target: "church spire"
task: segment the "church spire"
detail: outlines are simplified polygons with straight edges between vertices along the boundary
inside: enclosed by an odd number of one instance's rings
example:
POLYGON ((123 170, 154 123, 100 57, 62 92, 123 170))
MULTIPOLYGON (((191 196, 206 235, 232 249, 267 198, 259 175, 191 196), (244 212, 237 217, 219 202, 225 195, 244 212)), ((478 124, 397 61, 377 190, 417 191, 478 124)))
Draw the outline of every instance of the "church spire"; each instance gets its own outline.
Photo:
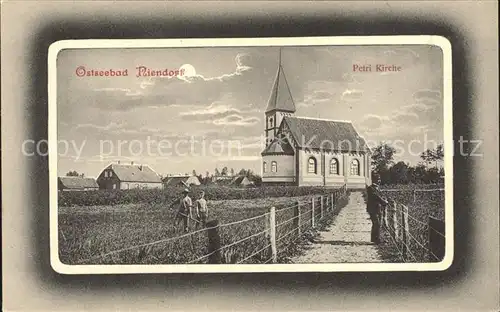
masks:
POLYGON ((279 48, 278 68, 276 76, 271 93, 269 99, 267 107, 266 112, 269 112, 273 110, 277 110, 281 111, 294 113, 296 109, 284 72, 282 65, 282 47, 279 48))

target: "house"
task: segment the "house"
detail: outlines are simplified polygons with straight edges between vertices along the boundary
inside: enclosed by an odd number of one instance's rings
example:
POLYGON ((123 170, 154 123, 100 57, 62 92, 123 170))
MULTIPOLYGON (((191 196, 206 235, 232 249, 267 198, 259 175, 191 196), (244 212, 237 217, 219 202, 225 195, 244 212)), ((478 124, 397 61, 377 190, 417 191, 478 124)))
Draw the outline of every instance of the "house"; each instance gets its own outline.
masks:
POLYGON ((58 177, 58 190, 63 191, 81 191, 98 190, 99 186, 94 178, 88 177, 67 176, 63 177, 58 177))
POLYGON ((100 189, 123 189, 146 188, 162 188, 163 186, 160 176, 151 168, 147 165, 136 165, 132 162, 129 164, 120 164, 120 163, 108 165, 100 174, 97 179, 98 184, 100 189))
POLYGON ((264 185, 271 184, 306 186, 331 186, 338 187, 346 184, 350 188, 364 188, 366 184, 371 184, 370 168, 371 152, 363 138, 359 136, 351 122, 295 116, 296 108, 280 61, 265 113, 265 126, 266 146, 262 153, 262 181, 264 185))
POLYGON ((201 184, 198 177, 196 176, 192 176, 186 175, 188 176, 171 176, 164 178, 163 182, 165 186, 165 187, 170 186, 184 186, 188 187, 194 185, 201 185, 201 184))
POLYGON ((250 181, 247 176, 237 176, 232 180, 231 184, 235 186, 241 186, 245 187, 254 185, 254 182, 250 181))

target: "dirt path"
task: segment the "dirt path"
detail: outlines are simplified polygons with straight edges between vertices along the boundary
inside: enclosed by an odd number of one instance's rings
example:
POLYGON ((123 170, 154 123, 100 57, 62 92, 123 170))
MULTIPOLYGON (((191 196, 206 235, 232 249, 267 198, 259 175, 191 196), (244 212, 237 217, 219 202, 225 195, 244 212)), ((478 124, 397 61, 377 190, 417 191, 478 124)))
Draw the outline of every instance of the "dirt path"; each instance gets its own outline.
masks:
POLYGON ((369 263, 378 262, 383 262, 377 246, 370 243, 370 237, 371 223, 366 212, 366 206, 361 192, 351 192, 348 204, 343 208, 337 216, 334 222, 323 231, 320 232, 320 236, 312 243, 307 248, 304 255, 296 257, 291 260, 295 263, 346 263, 365 262, 369 263))

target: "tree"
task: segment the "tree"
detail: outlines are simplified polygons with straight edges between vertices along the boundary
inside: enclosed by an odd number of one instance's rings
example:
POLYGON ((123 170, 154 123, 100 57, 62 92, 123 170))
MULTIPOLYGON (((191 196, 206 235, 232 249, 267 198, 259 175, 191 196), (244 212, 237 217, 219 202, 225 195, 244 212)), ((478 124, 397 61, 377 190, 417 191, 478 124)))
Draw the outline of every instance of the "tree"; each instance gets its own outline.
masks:
POLYGON ((427 167, 430 163, 431 163, 436 159, 436 155, 434 150, 430 149, 428 149, 421 153, 420 157, 425 163, 427 167))
POLYGON ((372 164, 373 168, 372 169, 374 175, 376 175, 381 178, 382 183, 387 183, 390 178, 389 172, 389 168, 393 163, 393 158, 396 151, 393 147, 385 143, 381 143, 381 144, 374 148, 371 158, 372 158, 372 164))
POLYGON ((409 181, 409 165, 402 161, 400 161, 394 165, 389 169, 390 175, 390 182, 393 184, 407 184, 409 181))
POLYGON ((234 168, 231 168, 230 171, 230 175, 233 176, 235 175, 235 171, 234 168))
POLYGON ((70 172, 66 173, 66 176, 71 176, 78 177, 81 175, 76 171, 68 171, 70 172))
POLYGON ((241 169, 238 174, 238 175, 245 176, 246 176, 247 173, 245 169, 241 169))
POLYGON ((437 168, 431 168, 427 170, 425 180, 426 183, 438 183, 439 181, 439 169, 437 168))
POLYGON ((444 157, 444 149, 443 144, 440 144, 436 147, 435 154, 436 168, 438 165, 438 161, 442 161, 444 157))
POLYGON ((227 176, 228 172, 228 168, 226 166, 222 169, 221 174, 223 176, 227 176))
POLYGON ((218 168, 215 168, 214 175, 217 176, 215 177, 220 176, 220 172, 219 172, 218 168))
POLYGON ((197 174, 196 170, 193 169, 192 174, 193 176, 197 176, 197 174))

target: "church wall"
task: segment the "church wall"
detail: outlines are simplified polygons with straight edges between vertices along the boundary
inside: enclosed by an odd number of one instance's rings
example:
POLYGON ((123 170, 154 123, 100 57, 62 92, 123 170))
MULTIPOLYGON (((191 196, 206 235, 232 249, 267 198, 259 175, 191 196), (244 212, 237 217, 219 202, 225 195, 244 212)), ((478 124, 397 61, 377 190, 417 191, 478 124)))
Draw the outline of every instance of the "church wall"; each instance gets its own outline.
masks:
POLYGON ((350 188, 363 188, 366 186, 367 182, 366 174, 370 171, 367 168, 367 159, 365 154, 352 153, 345 156, 346 166, 345 166, 347 170, 345 175, 346 179, 347 187, 350 188), (360 168, 359 171, 360 175, 351 175, 351 164, 354 159, 358 160, 360 168))
POLYGON ((298 180, 300 186, 332 186, 339 187, 347 183, 348 188, 364 188, 369 181, 365 175, 369 175, 369 168, 366 155, 362 154, 337 153, 325 152, 323 161, 323 155, 318 151, 309 151, 299 150, 297 154, 299 158, 299 171, 298 180), (308 172, 308 159, 312 156, 316 159, 317 167, 316 174, 308 172), (351 162, 355 159, 359 160, 360 175, 351 175, 351 162), (334 174, 330 173, 330 163, 332 158, 336 158, 338 161, 339 170, 338 174, 334 174))
POLYGON ((297 154, 299 155, 299 169, 300 167, 299 176, 299 186, 319 186, 324 185, 323 177, 321 167, 322 169, 322 158, 320 152, 312 151, 299 150, 297 154), (315 158, 317 166, 316 174, 308 172, 308 161, 311 156, 315 158))
POLYGON ((326 173, 325 180, 327 186, 341 186, 345 183, 344 170, 344 158, 342 153, 336 152, 325 152, 325 175, 326 173), (337 159, 338 163, 338 174, 332 173, 330 171, 330 165, 333 158, 337 159))
POLYGON ((262 157, 262 163, 261 165, 263 169, 263 163, 266 162, 267 164, 267 173, 262 172, 262 176, 263 182, 295 182, 295 170, 294 155, 267 155, 262 157), (271 169, 271 165, 274 160, 277 164, 277 171, 272 173, 271 169))

